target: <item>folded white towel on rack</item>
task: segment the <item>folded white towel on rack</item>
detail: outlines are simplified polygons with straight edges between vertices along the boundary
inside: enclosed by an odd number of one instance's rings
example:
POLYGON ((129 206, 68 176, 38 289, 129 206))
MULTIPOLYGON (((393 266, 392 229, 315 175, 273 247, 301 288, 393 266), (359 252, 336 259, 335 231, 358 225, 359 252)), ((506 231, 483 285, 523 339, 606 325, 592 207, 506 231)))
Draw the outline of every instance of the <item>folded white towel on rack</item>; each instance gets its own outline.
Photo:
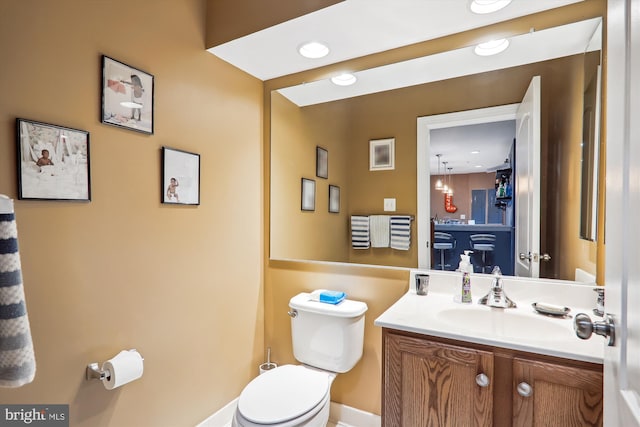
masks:
POLYGON ((355 249, 369 249, 370 245, 369 222, 369 217, 360 215, 351 215, 351 233, 352 247, 355 249))
POLYGON ((390 216, 390 247, 394 249, 403 250, 409 250, 410 246, 411 226, 411 216, 398 215, 398 216, 390 216))
POLYGON ((371 247, 376 248, 389 247, 390 241, 390 215, 369 215, 370 229, 370 235, 371 247))
POLYGON ((4 209, 0 214, 0 387, 19 387, 34 380, 36 367, 33 346, 27 313, 22 278, 20 258, 18 250, 17 229, 12 204, 10 209, 4 209))

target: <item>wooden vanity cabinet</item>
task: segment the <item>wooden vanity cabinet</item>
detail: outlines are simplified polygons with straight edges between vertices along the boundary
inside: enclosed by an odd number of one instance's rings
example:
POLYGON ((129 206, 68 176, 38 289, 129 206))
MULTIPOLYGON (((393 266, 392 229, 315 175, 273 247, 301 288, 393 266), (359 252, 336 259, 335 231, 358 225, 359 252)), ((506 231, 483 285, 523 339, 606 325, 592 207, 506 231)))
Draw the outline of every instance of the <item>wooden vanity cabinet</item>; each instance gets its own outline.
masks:
POLYGON ((382 426, 386 427, 477 426, 602 426, 602 365, 562 359, 416 334, 383 328, 382 426))

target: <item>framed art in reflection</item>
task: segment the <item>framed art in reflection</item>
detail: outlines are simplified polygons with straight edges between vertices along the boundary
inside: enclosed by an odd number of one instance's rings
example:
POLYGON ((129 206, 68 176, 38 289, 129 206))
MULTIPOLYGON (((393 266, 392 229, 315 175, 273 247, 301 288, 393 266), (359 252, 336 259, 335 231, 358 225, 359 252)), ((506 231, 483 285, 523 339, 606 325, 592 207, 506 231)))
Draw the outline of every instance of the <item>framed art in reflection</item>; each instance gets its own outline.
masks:
POLYGON ((304 178, 302 178, 301 185, 301 210, 306 211, 315 211, 315 180, 304 178))
POLYGON ((370 171, 387 170, 393 170, 395 167, 395 153, 394 155, 395 138, 386 138, 388 139, 370 140, 370 171))
POLYGON ((318 146, 316 149, 316 176, 321 178, 328 179, 328 151, 323 148, 318 146))
POLYGON ((328 209, 330 213, 340 213, 340 187, 333 185, 329 185, 329 209, 328 209))

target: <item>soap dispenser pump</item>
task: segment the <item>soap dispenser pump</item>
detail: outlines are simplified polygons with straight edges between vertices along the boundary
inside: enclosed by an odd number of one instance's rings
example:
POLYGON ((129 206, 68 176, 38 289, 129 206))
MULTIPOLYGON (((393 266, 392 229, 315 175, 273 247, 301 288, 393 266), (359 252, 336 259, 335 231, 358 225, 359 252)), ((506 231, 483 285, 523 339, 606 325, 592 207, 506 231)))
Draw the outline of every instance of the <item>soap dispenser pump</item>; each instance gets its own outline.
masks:
POLYGON ((460 261, 458 270, 462 273, 462 281, 461 296, 460 303, 472 303, 471 284, 471 280, 470 275, 473 271, 473 267, 470 259, 470 255, 474 251, 466 250, 463 252, 465 253, 460 255, 461 259, 460 261))

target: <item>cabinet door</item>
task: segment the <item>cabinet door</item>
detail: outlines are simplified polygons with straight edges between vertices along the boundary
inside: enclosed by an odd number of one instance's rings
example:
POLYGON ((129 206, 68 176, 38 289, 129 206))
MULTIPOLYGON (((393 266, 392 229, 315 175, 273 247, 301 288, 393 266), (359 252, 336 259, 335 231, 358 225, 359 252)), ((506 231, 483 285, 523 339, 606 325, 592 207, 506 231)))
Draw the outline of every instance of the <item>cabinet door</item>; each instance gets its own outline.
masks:
POLYGON ((481 351, 390 333, 385 333, 385 350, 383 388, 383 425, 387 427, 464 426, 490 426, 492 422, 493 364, 493 353, 481 351), (485 374, 487 383, 482 385, 484 377, 476 378, 479 374, 485 374))
POLYGON ((513 365, 514 373, 513 415, 514 419, 513 426, 536 426, 545 427, 560 426, 564 427, 575 426, 602 426, 603 422, 602 400, 603 395, 602 372, 516 358, 513 365))

